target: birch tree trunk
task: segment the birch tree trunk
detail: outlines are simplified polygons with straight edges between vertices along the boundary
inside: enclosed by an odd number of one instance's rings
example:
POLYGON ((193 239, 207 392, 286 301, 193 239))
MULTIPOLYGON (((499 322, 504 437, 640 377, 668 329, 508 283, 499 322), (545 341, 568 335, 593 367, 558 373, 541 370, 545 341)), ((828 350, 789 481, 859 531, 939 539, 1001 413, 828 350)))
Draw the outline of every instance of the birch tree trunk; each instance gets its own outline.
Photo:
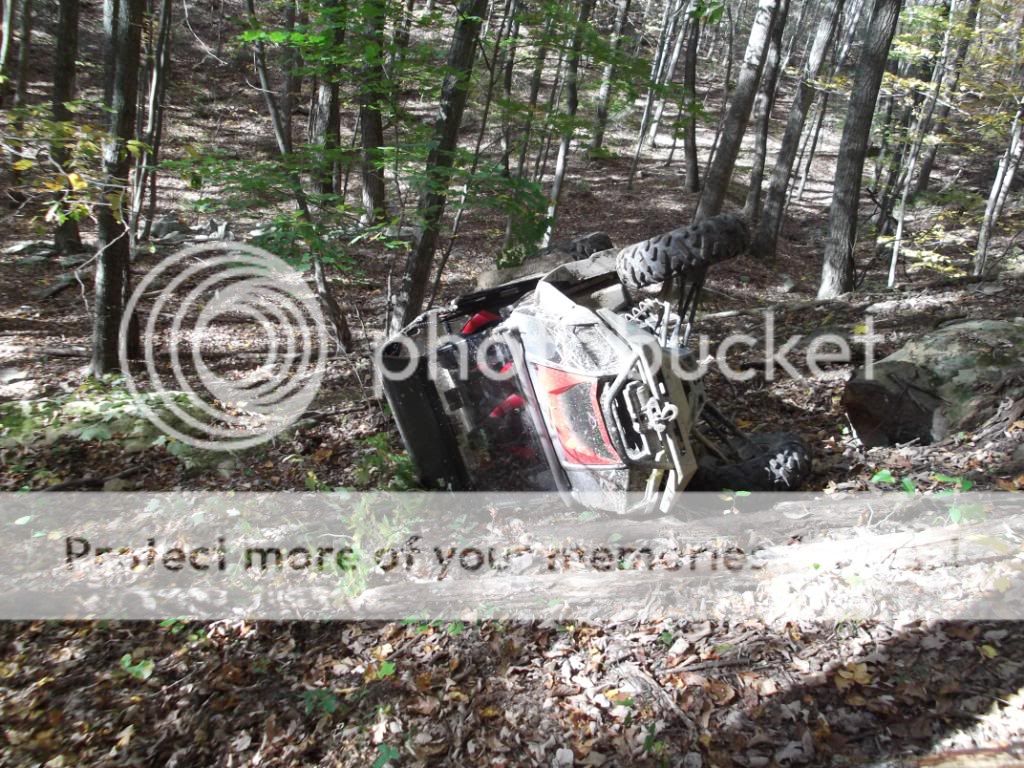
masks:
POLYGON ((873 117, 890 47, 897 27, 903 0, 875 0, 854 82, 841 144, 843 150, 839 156, 835 177, 835 190, 830 210, 829 229, 818 296, 822 299, 835 297, 854 288, 854 259, 862 178, 873 117))
POLYGON ((462 0, 458 9, 457 20, 449 53, 439 107, 439 116, 434 125, 433 138, 426 165, 426 179, 417 207, 417 212, 423 231, 407 259, 405 273, 391 318, 391 330, 398 331, 418 315, 423 305, 437 243, 440 222, 447 202, 447 191, 455 156, 458 134, 466 104, 481 22, 487 11, 487 0, 462 0))
POLYGON ((762 259, 774 260, 789 186, 807 116, 815 97, 814 82, 820 75, 833 42, 845 0, 831 0, 820 21, 811 50, 806 60, 789 115, 785 131, 770 182, 763 211, 755 233, 752 250, 762 259))
POLYGON ((750 117, 751 108, 756 95, 763 70, 768 46, 779 10, 779 0, 759 0, 756 14, 736 86, 723 123, 721 141, 707 175, 696 216, 697 220, 712 217, 721 212, 740 148, 750 117))
MULTIPOLYGON (((103 184, 107 199, 97 210, 98 243, 99 247, 95 277, 95 312, 91 372, 98 377, 119 370, 120 329, 130 289, 130 243, 128 235, 126 205, 131 157, 125 146, 132 137, 136 113, 143 0, 104 0, 105 103, 109 116, 108 129, 102 145, 103 184)), ((126 338, 125 342, 129 358, 137 354, 138 338, 126 338)))

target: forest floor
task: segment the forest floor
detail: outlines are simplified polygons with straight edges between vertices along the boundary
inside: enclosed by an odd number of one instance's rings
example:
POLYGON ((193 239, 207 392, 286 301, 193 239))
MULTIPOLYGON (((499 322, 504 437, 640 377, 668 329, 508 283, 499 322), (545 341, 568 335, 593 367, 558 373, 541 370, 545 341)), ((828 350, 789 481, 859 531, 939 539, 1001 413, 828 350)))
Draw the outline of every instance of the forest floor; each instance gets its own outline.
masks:
MULTIPOLYGON (((385 764, 567 765, 1024 765, 1024 624, 791 624, 782 629, 753 622, 652 621, 636 624, 465 622, 420 623, 172 623, 0 623, 0 762, 6 765, 377 765, 385 764), (120 663, 124 654, 153 664, 132 672, 120 663)), ((54 486, 116 490, 385 488, 408 480, 397 433, 381 404, 370 396, 368 352, 382 336, 388 279, 401 274, 403 256, 366 246, 354 253, 358 268, 333 279, 356 328, 357 351, 332 362, 313 413, 275 442, 236 455, 182 452, 131 430, 99 435, 68 427, 59 411, 70 403, 111 397, 104 387, 83 387, 89 335, 90 275, 44 298, 76 265, 22 251, 0 254, 0 400, 55 401, 34 427, 48 436, 3 447, 0 491, 39 490, 54 486)), ((872 314, 885 355, 917 335, 959 318, 1014 319, 1024 315, 1024 277, 1012 261, 997 282, 963 278, 978 215, 958 184, 915 207, 909 224, 915 256, 894 292, 884 288, 885 261, 867 243, 860 247, 861 287, 849 300, 815 303, 836 137, 832 131, 814 168, 808 197, 792 206, 775 264, 749 256, 714 270, 700 328, 712 338, 764 328, 759 308, 774 307, 780 334, 852 333, 872 314)), ((875 490, 870 478, 891 468, 924 492, 937 487, 936 473, 970 479, 979 490, 1024 486, 1020 427, 992 440, 961 433, 935 445, 864 450, 849 431, 838 398, 854 366, 838 365, 805 379, 737 384, 712 377, 709 395, 746 430, 799 432, 814 449, 813 490, 875 490)), ((574 155, 556 236, 603 230, 621 247, 688 223, 696 201, 682 192, 678 167, 663 168, 664 149, 645 153, 634 190, 626 189, 629 147, 623 135, 611 137, 616 157, 593 162, 574 155)), ((227 95, 231 76, 195 66, 191 83, 179 85, 172 112, 171 152, 197 140, 241 147, 263 120, 257 92, 227 95)), ((470 290, 477 273, 492 268, 503 221, 469 215, 447 271, 442 299, 470 290)), ((184 182, 164 177, 161 212, 200 226, 184 182)), ((15 215, 6 219, 3 247, 33 239, 32 223, 15 215)), ((140 274, 181 245, 158 244, 134 265, 140 274)), ((230 222, 239 237, 261 221, 251 218, 230 222)), ((700 141, 709 146, 714 126, 705 126, 700 141)), ((248 343, 243 329, 235 351, 248 343)))

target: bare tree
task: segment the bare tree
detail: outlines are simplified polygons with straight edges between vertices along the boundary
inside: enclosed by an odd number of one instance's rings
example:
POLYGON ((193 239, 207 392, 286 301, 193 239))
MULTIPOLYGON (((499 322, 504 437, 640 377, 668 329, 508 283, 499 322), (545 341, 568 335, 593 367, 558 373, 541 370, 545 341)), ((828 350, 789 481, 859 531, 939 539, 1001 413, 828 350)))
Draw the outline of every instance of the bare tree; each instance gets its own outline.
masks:
MULTIPOLYGON (((137 99, 141 30, 144 0, 104 0, 105 103, 109 116, 108 130, 102 145, 103 181, 107 202, 98 209, 97 216, 99 252, 95 277, 95 315, 91 372, 98 376, 119 370, 120 329, 130 290, 130 245, 125 204, 131 160, 126 144, 133 136, 137 99)), ((130 357, 137 352, 137 338, 124 339, 130 357)))
POLYGON ((814 82, 820 75, 827 57, 828 50, 832 45, 845 0, 831 0, 820 21, 811 50, 805 61, 774 168, 760 219, 755 233, 753 249, 762 259, 774 259, 788 190, 807 116, 815 96, 814 82))
POLYGON ((446 204, 449 181, 454 161, 458 134, 466 104, 481 22, 487 11, 487 0, 462 0, 458 8, 456 24, 448 57, 445 77, 440 98, 439 115, 434 126, 431 147, 426 164, 425 181, 417 207, 417 214, 422 226, 422 232, 408 258, 400 292, 397 297, 391 319, 392 329, 397 330, 413 320, 422 308, 428 286, 441 221, 446 204))
POLYGON ((830 210, 829 231, 818 298, 833 298, 854 288, 854 258, 862 177, 876 104, 889 52, 899 19, 903 0, 875 0, 854 82, 841 144, 843 150, 839 156, 835 177, 835 190, 830 210))
POLYGON ((767 50, 779 9, 779 0, 759 0, 757 10, 737 84, 723 124, 721 142, 707 175, 697 213, 698 219, 717 215, 722 209, 742 141, 749 121, 751 109, 756 95, 764 66, 767 50))

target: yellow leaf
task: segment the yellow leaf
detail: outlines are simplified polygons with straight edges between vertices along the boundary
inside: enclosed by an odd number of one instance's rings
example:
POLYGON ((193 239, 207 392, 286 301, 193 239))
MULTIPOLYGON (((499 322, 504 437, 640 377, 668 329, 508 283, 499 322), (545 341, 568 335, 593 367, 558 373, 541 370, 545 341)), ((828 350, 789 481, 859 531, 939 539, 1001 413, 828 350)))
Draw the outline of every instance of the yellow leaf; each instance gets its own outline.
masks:
POLYGON ((483 718, 488 719, 498 718, 501 714, 501 710, 496 707, 489 706, 482 709, 480 713, 483 718))
POLYGON ((88 184, 78 173, 74 172, 69 174, 68 175, 68 182, 73 190, 78 191, 88 188, 88 184))
POLYGON ((52 192, 58 192, 62 191, 65 187, 61 182, 53 180, 47 180, 43 182, 44 188, 52 192))
POLYGON ((981 646, 979 650, 985 657, 990 659, 995 657, 999 655, 999 651, 995 647, 991 645, 986 644, 981 646))
POLYGON ((12 167, 14 171, 19 172, 27 171, 34 166, 34 161, 27 159, 22 159, 15 162, 12 167))

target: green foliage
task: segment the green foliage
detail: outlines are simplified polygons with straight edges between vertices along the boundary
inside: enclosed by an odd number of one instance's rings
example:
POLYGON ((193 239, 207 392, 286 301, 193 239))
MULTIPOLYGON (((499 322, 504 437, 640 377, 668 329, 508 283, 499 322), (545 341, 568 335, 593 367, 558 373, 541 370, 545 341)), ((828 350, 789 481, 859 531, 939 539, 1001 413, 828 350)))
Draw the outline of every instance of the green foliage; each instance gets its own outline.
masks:
POLYGON ((418 487, 411 461, 405 453, 394 451, 391 446, 389 435, 382 433, 367 437, 362 443, 368 450, 358 460, 354 468, 356 484, 360 487, 386 488, 393 490, 411 490, 418 487))
POLYGON ((128 447, 163 444, 168 440, 145 418, 146 408, 159 412, 168 422, 177 423, 177 418, 166 409, 168 397, 178 406, 191 412, 192 401, 186 393, 141 394, 135 398, 116 378, 107 380, 88 380, 73 392, 49 398, 0 403, 0 447, 50 445, 64 436, 83 441, 117 440, 128 447))
POLYGON ((132 654, 126 653, 120 659, 119 663, 120 669, 135 679, 144 682, 150 678, 155 668, 155 663, 149 659, 143 659, 137 662, 133 661, 132 654))
MULTIPOLYGON (((102 177, 101 154, 106 131, 99 121, 100 106, 92 102, 78 99, 65 105, 70 112, 96 116, 98 122, 78 121, 54 121, 49 105, 34 105, 8 111, 6 125, 0 139, 0 144, 18 176, 13 187, 27 198, 39 200, 42 223, 59 224, 69 220, 81 221, 92 215, 97 207, 121 202, 119 196, 106 196, 101 183, 102 177)), ((139 142, 135 142, 121 151, 137 154, 146 148, 139 142)))
POLYGON ((398 760, 400 756, 400 752, 394 747, 385 743, 378 745, 378 753, 372 765, 372 768, 383 768, 389 764, 398 760))
POLYGON ((310 689, 303 692, 302 699, 305 713, 308 715, 332 715, 337 711, 339 703, 338 698, 332 693, 325 689, 310 689))

